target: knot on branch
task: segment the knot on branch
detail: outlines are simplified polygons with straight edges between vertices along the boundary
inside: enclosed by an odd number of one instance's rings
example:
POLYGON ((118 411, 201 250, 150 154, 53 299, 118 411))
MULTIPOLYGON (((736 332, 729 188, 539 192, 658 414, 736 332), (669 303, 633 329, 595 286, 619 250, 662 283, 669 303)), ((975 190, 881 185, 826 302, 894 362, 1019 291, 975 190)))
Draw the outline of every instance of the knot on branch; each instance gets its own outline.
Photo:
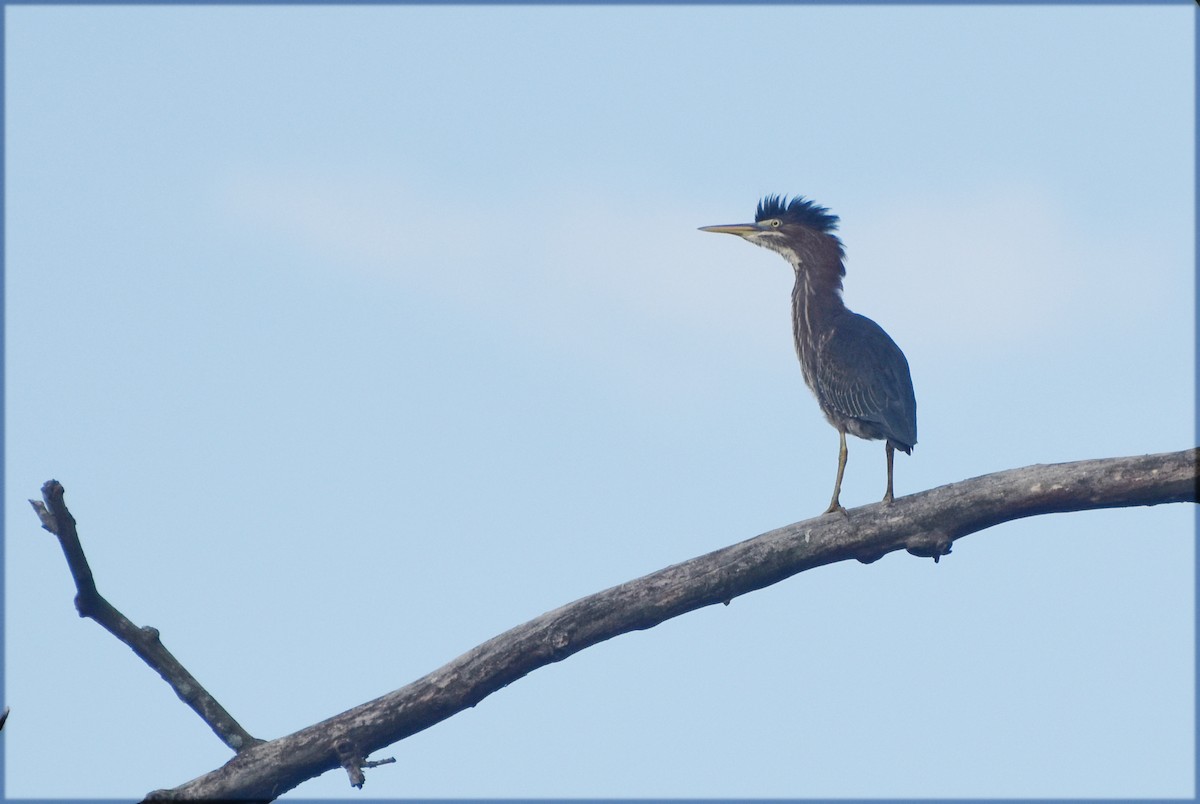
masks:
POLYGON ((560 660, 570 653, 568 649, 571 643, 571 634, 566 629, 560 628, 555 628, 548 636, 548 642, 552 658, 552 660, 556 661, 560 660))
POLYGON ((908 553, 920 557, 931 557, 936 564, 941 556, 951 554, 953 539, 943 533, 923 533, 907 538, 904 545, 908 553))
POLYGON ((854 554, 855 559, 864 564, 874 563, 887 554, 887 550, 879 549, 872 549, 870 550, 862 550, 854 554))

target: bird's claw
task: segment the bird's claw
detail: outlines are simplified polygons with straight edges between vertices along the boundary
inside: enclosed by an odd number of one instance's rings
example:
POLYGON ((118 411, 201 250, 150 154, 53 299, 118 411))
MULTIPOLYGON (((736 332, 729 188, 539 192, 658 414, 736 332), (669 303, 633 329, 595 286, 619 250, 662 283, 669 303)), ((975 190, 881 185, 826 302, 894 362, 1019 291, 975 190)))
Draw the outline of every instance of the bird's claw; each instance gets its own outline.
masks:
POLYGON ((841 504, 835 501, 824 511, 822 515, 833 513, 839 513, 848 518, 848 512, 841 504))

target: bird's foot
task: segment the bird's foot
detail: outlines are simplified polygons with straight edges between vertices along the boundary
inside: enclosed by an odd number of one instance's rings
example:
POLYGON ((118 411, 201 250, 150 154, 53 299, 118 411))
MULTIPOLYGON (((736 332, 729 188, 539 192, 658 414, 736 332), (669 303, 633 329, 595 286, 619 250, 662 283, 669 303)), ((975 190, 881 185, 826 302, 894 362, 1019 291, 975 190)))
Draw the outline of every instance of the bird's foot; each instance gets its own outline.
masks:
POLYGON ((835 499, 823 513, 822 515, 838 512, 842 514, 843 516, 848 517, 848 511, 835 499))

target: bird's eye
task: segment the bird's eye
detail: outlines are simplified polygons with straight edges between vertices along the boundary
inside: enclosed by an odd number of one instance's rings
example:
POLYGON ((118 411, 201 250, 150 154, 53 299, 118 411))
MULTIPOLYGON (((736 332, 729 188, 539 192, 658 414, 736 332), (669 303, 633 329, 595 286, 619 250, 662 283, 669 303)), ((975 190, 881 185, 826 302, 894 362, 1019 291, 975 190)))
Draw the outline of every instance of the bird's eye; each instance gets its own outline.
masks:
POLYGON ((772 219, 770 222, 770 226, 773 228, 779 228, 781 225, 781 221, 778 219, 772 219))

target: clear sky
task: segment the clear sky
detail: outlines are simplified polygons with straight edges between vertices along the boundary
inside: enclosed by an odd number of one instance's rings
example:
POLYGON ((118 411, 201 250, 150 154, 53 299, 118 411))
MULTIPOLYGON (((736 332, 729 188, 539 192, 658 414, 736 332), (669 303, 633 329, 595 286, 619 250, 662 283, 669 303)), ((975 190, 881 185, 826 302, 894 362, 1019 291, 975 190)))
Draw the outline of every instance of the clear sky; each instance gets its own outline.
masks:
MULTIPOLYGON (((274 739, 403 685, 507 628, 582 596, 822 511, 832 489, 838 441, 802 383, 788 324, 791 271, 775 254, 696 227, 748 220, 764 193, 805 194, 842 216, 848 305, 883 324, 909 356, 919 407, 919 446, 896 462, 897 495, 1027 464, 1168 451, 1194 446, 1193 3, 1161 7, 9 7, 7 11, 6 539, 6 794, 21 797, 133 797, 184 782, 225 762, 229 752, 126 647, 74 612, 66 563, 25 502, 51 476, 64 483, 101 591, 138 624, 159 627, 165 643, 254 736, 274 739)), ((381 753, 397 758, 353 792, 340 771, 301 786, 293 796, 1192 796, 1194 773, 1193 508, 1182 505, 1034 518, 965 537, 940 564, 902 554, 808 571, 779 585, 586 650, 381 753)), ((852 438, 843 503, 874 503, 884 492, 884 447, 852 438)))

